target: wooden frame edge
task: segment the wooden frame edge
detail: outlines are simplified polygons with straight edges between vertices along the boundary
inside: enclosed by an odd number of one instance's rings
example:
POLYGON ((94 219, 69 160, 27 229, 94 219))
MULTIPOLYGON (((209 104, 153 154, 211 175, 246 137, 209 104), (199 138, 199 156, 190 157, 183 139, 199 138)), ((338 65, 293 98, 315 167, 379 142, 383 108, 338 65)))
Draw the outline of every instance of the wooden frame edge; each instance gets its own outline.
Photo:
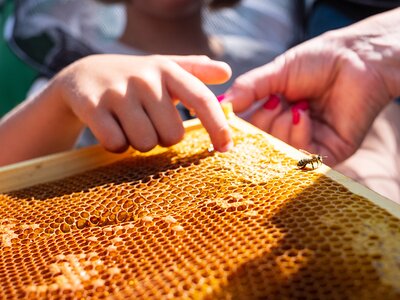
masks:
MULTIPOLYGON (((38 158, 14 164, 8 166, 0 167, 0 192, 3 193, 46 182, 57 180, 99 167, 127 157, 133 153, 131 149, 121 154, 115 154, 107 151, 98 145, 67 151, 38 158)), ((352 192, 365 198, 399 218, 400 218, 400 205, 386 198, 323 164, 323 165, 314 171, 325 175, 346 187, 352 192)), ((236 116, 231 115, 228 119, 231 126, 246 133, 261 134, 278 150, 282 151, 290 157, 298 160, 304 155, 297 149, 266 133, 236 116)), ((184 122, 185 131, 195 130, 202 127, 201 122, 197 119, 193 119, 184 122)))
MULTIPOLYGON (((322 166, 311 172, 317 172, 323 174, 346 187, 350 191, 367 199, 390 213, 400 219, 400 205, 393 201, 373 191, 367 187, 340 173, 323 164, 322 166)), ((266 139, 272 143, 277 149, 282 151, 290 157, 297 160, 304 156, 299 150, 291 146, 259 129, 247 122, 237 117, 230 119, 230 124, 235 128, 239 128, 248 133, 260 134, 264 135, 266 139)))
MULTIPOLYGON (((70 176, 108 164, 128 156, 132 153, 133 149, 128 149, 126 152, 119 154, 112 153, 105 150, 99 145, 95 145, 87 147, 80 148, 36 158, 5 166, 0 167, 0 193, 3 193, 50 181, 61 179, 70 176)), ((193 130, 201 127, 201 122, 197 119, 184 121, 184 126, 186 130, 193 130)))

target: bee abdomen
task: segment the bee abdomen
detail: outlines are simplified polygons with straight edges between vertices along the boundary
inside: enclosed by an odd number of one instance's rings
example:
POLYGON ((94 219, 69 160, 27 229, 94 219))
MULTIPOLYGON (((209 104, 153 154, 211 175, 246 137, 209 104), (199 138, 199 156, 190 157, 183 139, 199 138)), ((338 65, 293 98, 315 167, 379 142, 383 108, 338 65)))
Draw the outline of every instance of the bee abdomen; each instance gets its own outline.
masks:
POLYGON ((300 168, 305 168, 306 166, 309 162, 309 160, 307 159, 302 159, 298 161, 297 166, 300 168))

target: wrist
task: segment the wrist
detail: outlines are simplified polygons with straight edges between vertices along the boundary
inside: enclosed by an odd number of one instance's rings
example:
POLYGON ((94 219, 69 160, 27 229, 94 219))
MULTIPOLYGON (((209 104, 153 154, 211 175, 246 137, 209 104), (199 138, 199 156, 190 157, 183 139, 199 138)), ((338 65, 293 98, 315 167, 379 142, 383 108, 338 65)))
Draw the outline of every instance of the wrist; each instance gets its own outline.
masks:
POLYGON ((81 122, 78 118, 71 107, 70 102, 70 96, 71 92, 68 87, 65 81, 68 80, 68 76, 62 71, 53 77, 50 81, 46 92, 47 92, 46 98, 48 98, 52 103, 59 115, 63 118, 69 119, 69 122, 73 121, 74 123, 81 122))
POLYGON ((360 60, 367 72, 372 72, 376 79, 382 81, 389 102, 390 101, 400 96, 400 8, 373 16, 346 28, 336 31, 339 35, 343 34, 345 46, 354 52, 360 60))

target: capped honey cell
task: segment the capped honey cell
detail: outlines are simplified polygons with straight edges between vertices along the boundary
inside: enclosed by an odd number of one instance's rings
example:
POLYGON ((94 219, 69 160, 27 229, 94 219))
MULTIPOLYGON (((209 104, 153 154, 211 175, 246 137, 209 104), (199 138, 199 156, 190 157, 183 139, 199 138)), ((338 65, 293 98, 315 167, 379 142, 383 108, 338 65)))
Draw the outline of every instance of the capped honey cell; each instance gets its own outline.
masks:
POLYGON ((366 199, 353 193, 339 183, 319 172, 305 172, 296 167, 297 161, 276 147, 261 134, 248 133, 233 128, 234 148, 226 153, 220 153, 211 149, 209 137, 204 129, 198 127, 186 133, 184 140, 174 146, 145 153, 134 152, 129 156, 108 165, 66 178, 6 193, 0 194, 0 299, 400 299, 400 270, 399 265, 400 233, 400 219, 366 199))

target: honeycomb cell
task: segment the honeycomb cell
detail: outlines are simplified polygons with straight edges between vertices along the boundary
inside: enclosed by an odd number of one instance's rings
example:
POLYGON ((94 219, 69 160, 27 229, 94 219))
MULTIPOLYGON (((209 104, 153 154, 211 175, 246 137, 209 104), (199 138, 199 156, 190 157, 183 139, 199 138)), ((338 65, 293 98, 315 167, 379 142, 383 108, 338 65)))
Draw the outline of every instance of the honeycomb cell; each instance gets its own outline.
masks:
POLYGON ((400 299, 400 274, 398 254, 400 247, 400 220, 361 196, 352 193, 343 186, 318 172, 298 170, 296 161, 276 149, 261 134, 250 134, 234 129, 234 149, 222 154, 210 149, 209 137, 203 128, 188 131, 184 140, 175 146, 146 153, 133 152, 132 156, 103 167, 70 177, 0 195, 0 299, 236 299, 400 299))

